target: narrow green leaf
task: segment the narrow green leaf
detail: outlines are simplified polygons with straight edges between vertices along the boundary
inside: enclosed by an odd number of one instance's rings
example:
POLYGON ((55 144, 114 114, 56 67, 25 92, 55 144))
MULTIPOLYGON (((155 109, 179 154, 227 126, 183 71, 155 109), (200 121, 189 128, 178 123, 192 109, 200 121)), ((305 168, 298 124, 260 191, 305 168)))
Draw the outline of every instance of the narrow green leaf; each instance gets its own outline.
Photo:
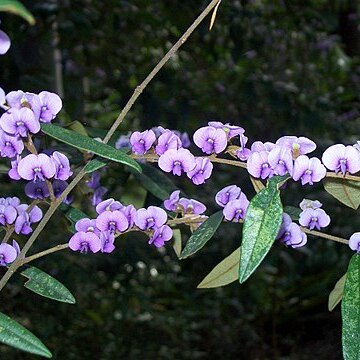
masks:
POLYGON ((341 312, 342 310, 342 338, 343 356, 345 360, 360 360, 360 254, 355 254, 351 259, 349 264, 342 301, 341 312))
POLYGON ((213 214, 204 222, 201 225, 192 235, 188 240, 183 250, 180 255, 180 259, 184 259, 195 253, 199 250, 209 241, 216 231, 222 222, 223 216, 222 210, 213 214))
POLYGON ((178 258, 179 258, 181 253, 182 247, 182 238, 180 229, 173 229, 173 248, 178 258))
POLYGON ((47 358, 51 358, 52 356, 51 352, 47 348, 39 339, 28 330, 21 325, 4 314, 0 312, 0 341, 8 345, 26 352, 42 356, 47 358))
POLYGON ((91 173, 107 165, 106 163, 97 159, 94 159, 87 163, 84 168, 85 173, 91 173))
POLYGON ((285 178, 276 176, 271 178, 268 182, 267 187, 260 191, 250 202, 245 217, 242 235, 242 247, 239 271, 239 279, 240 283, 245 282, 260 264, 267 254, 275 240, 280 228, 282 220, 282 213, 283 211, 278 188, 283 182, 285 178))
POLYGON ((6 12, 14 14, 19 16, 26 20, 30 25, 34 25, 35 24, 35 20, 33 16, 26 8, 21 2, 14 0, 1 0, 0 3, 0 12, 6 12))
POLYGON ((76 222, 84 218, 90 218, 88 215, 77 209, 69 205, 63 203, 61 204, 60 204, 59 208, 64 214, 66 218, 70 221, 72 225, 70 229, 73 232, 75 232, 75 227, 76 222))
POLYGON ((40 295, 57 301, 66 303, 75 304, 76 300, 69 290, 60 282, 51 276, 39 269, 35 267, 30 267, 20 273, 29 280, 23 285, 28 289, 40 295))
POLYGON ((135 178, 140 182, 142 186, 146 188, 149 192, 161 200, 164 200, 168 198, 172 191, 177 190, 177 187, 172 183, 164 173, 155 167, 151 165, 147 164, 141 164, 142 172, 141 174, 137 173, 134 173, 135 178))
POLYGON ((141 168, 139 164, 134 160, 122 151, 114 148, 106 144, 101 143, 94 139, 86 136, 81 135, 77 133, 61 127, 50 124, 42 124, 41 128, 44 133, 58 140, 74 147, 78 149, 86 151, 91 152, 104 158, 127 165, 141 173, 141 168))
POLYGON ((217 287, 224 286, 233 282, 237 280, 239 276, 239 271, 238 273, 240 258, 240 246, 234 252, 224 259, 217 265, 213 269, 202 281, 197 287, 200 288, 212 288, 217 287))
POLYGON ((341 302, 342 298, 347 274, 345 273, 337 282, 335 285, 334 289, 330 292, 328 300, 328 310, 331 311, 341 302))
POLYGON ((326 178, 323 182, 325 190, 334 197, 342 203, 351 208, 356 209, 360 206, 360 182, 350 181, 345 178, 326 178))

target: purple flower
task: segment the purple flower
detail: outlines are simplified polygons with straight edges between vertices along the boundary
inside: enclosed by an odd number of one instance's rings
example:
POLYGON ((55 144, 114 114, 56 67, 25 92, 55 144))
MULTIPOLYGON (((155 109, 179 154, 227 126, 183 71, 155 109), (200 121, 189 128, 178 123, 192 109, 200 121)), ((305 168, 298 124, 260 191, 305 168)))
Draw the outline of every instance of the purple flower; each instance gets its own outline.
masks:
POLYGON ((194 133, 193 138, 195 144, 200 148, 207 154, 216 153, 220 153, 226 149, 227 143, 227 136, 224 130, 219 128, 217 129, 211 126, 206 126, 208 127, 203 127, 199 129, 194 133))
POLYGON ((74 234, 69 241, 69 248, 74 251, 79 251, 82 253, 87 253, 89 250, 94 253, 100 251, 101 247, 101 241, 99 237, 95 234, 92 232, 82 232, 82 231, 74 234))
POLYGON ((56 168, 56 172, 54 178, 60 180, 67 180, 72 174, 72 172, 70 168, 70 163, 68 158, 63 154, 57 151, 55 151, 52 155, 51 157, 54 163, 56 168))
POLYGON ((183 213, 186 214, 195 214, 199 215, 205 212, 206 210, 206 206, 202 203, 196 200, 192 199, 181 198, 178 203, 183 209, 183 213))
POLYGON ((93 206, 97 206, 103 201, 103 197, 108 191, 108 189, 104 187, 101 186, 96 189, 95 190, 92 197, 92 201, 91 202, 93 206))
POLYGON ((133 133, 130 137, 130 141, 132 148, 132 152, 136 154, 145 154, 152 146, 156 139, 156 137, 153 131, 151 130, 146 130, 143 132, 139 132, 137 131, 133 133))
POLYGON ((101 233, 100 232, 101 248, 101 252, 104 253, 111 253, 115 248, 114 242, 115 240, 114 234, 108 231, 106 231, 101 233))
POLYGON ((272 150, 275 146, 275 144, 270 142, 268 142, 262 143, 261 141, 257 141, 253 143, 251 147, 251 152, 257 152, 266 151, 268 152, 272 150))
POLYGON ((293 159, 296 159, 298 156, 310 153, 316 149, 316 144, 311 140, 305 137, 288 136, 284 136, 282 137, 276 141, 276 144, 289 149, 292 153, 293 159))
POLYGON ((32 232, 31 225, 32 224, 40 221, 43 215, 43 214, 41 210, 38 206, 35 206, 28 214, 27 210, 28 206, 27 204, 22 204, 17 207, 18 212, 18 216, 15 222, 15 232, 18 234, 22 234, 27 235, 31 233, 32 232))
POLYGON ((230 123, 223 124, 222 122, 214 121, 210 121, 212 122, 208 122, 208 125, 217 129, 221 129, 226 133, 227 137, 227 139, 230 139, 238 135, 240 135, 244 133, 245 131, 242 127, 233 125, 228 124, 230 123))
POLYGON ((187 148, 190 147, 191 144, 188 133, 186 132, 184 132, 180 134, 180 137, 179 135, 182 145, 183 148, 187 148))
POLYGON ((206 179, 210 178, 211 174, 212 174, 213 166, 210 160, 207 158, 198 157, 197 159, 196 157, 196 165, 194 169, 188 172, 187 173, 188 178, 190 178, 195 185, 199 185, 204 183, 206 179))
POLYGON ((241 189, 235 185, 229 185, 221 190, 216 194, 215 199, 216 202, 219 206, 224 207, 232 200, 238 199, 240 195, 241 191, 241 189))
POLYGON ((279 232, 277 236, 277 240, 278 239, 284 238, 283 237, 288 228, 292 222, 291 216, 284 212, 283 211, 282 218, 282 223, 279 232))
POLYGON ((96 220, 96 224, 97 228, 101 231, 109 231, 113 233, 119 232, 123 232, 128 229, 129 225, 128 221, 126 217, 121 211, 117 210, 115 211, 107 211, 103 212, 98 216, 96 220))
POLYGON ((22 140, 17 136, 10 135, 4 132, 0 129, 0 155, 3 157, 13 158, 17 156, 19 154, 21 154, 24 149, 24 144, 22 140))
POLYGON ((307 243, 307 237, 305 233, 301 231, 300 227, 296 224, 296 223, 292 222, 284 229, 283 228, 283 233, 281 237, 279 238, 284 244, 293 248, 295 248, 303 246, 307 243))
POLYGON ((46 198, 50 195, 48 187, 45 181, 39 181, 35 182, 28 182, 25 187, 25 193, 29 198, 36 199, 41 199, 41 200, 46 198))
POLYGON ((16 197, 9 197, 5 198, 4 204, 7 205, 13 206, 13 207, 17 208, 20 204, 20 199, 16 197))
POLYGON ((12 245, 16 251, 18 257, 18 254, 19 256, 21 250, 19 245, 16 240, 13 240, 12 243, 12 245))
POLYGON ((307 227, 312 231, 315 227, 318 231, 319 230, 323 227, 324 227, 328 226, 330 222, 330 218, 323 209, 315 209, 307 208, 301 212, 299 220, 300 225, 307 227))
POLYGON ((62 101, 61 99, 57 94, 46 91, 43 91, 38 94, 41 104, 41 110, 40 114, 39 119, 41 122, 48 123, 52 121, 60 111, 62 108, 62 101))
POLYGON ((4 225, 2 226, 13 224, 16 219, 17 215, 17 211, 15 207, 7 204, 3 204, 1 205, 0 206, 0 225, 4 225))
POLYGON ((247 161, 247 169, 248 171, 253 177, 258 178, 264 179, 273 175, 274 171, 269 163, 268 157, 269 153, 266 151, 261 151, 259 152, 253 152, 250 156, 247 161))
POLYGON ((8 175, 11 179, 16 180, 20 180, 21 178, 19 174, 17 168, 18 170, 18 163, 20 162, 21 158, 22 157, 18 156, 17 157, 11 160, 11 168, 8 172, 8 175))
POLYGON ((347 172, 354 174, 360 170, 360 153, 352 146, 346 146, 342 144, 331 145, 328 149, 326 149, 322 157, 322 161, 327 168, 336 172, 336 173, 341 172, 345 176, 347 172))
POLYGON ((4 90, 0 87, 0 108, 6 109, 5 102, 6 104, 6 98, 4 90))
POLYGON ((271 167, 274 171, 275 175, 279 175, 282 176, 288 173, 291 175, 293 170, 293 161, 291 152, 288 148, 284 147, 276 146, 269 152, 268 157, 268 162, 271 167))
POLYGON ((117 141, 116 140, 115 147, 116 149, 120 149, 127 148, 131 147, 130 140, 130 134, 126 135, 121 135, 117 141))
POLYGON ((96 220, 94 219, 85 218, 78 220, 75 225, 75 230, 76 228, 77 232, 92 232, 98 235, 99 233, 100 235, 100 231, 96 226, 96 220))
POLYGON ((164 206, 166 210, 172 211, 176 212, 177 210, 179 198, 180 192, 180 190, 174 190, 170 195, 169 199, 166 199, 164 202, 164 206))
POLYGON ((173 234, 172 229, 167 225, 163 225, 155 230, 148 242, 149 244, 153 244, 157 247, 161 247, 164 246, 164 243, 172 238, 173 234))
POLYGON ((18 91, 13 91, 9 92, 6 96, 6 101, 7 105, 11 108, 15 108, 20 109, 22 108, 24 103, 27 103, 27 98, 25 93, 21 90, 16 90, 18 91))
POLYGON ((29 132, 36 135, 40 130, 40 124, 35 118, 35 114, 28 108, 24 107, 20 109, 13 108, 9 110, 2 115, 0 119, 0 126, 2 130, 9 134, 13 135, 17 135, 22 137, 26 137, 29 132))
POLYGON ((353 233, 349 240, 349 247, 353 250, 358 252, 356 253, 360 253, 360 232, 353 233))
POLYGON ((246 144, 248 140, 248 138, 242 134, 239 135, 240 141, 240 148, 236 153, 237 157, 242 161, 247 161, 252 152, 250 149, 246 148, 245 147, 246 144))
POLYGON ((4 243, 0 245, 0 266, 7 266, 7 264, 11 263, 15 260, 17 256, 17 252, 15 248, 8 244, 4 243))
MULTIPOLYGON (((68 185, 69 184, 65 181, 61 180, 54 180, 52 183, 52 184, 54 195, 57 198, 62 194, 68 185)), ((69 204, 71 203, 73 199, 72 197, 68 195, 64 200, 63 202, 69 204)))
POLYGON ((180 138, 170 130, 167 130, 159 136, 157 146, 156 144, 155 150, 156 154, 160 156, 160 155, 164 154, 167 150, 174 149, 178 149, 182 147, 182 144, 180 138))
POLYGON ((243 219, 244 219, 249 202, 245 194, 241 193, 238 199, 232 200, 227 203, 223 210, 223 212, 225 219, 229 221, 238 222, 243 219))
POLYGON ((100 178, 101 176, 99 171, 94 171, 91 176, 90 180, 87 181, 87 186, 90 188, 95 190, 96 189, 101 186, 100 182, 100 178))
POLYGON ((131 205, 125 206, 123 206, 120 210, 125 216, 127 218, 129 226, 129 228, 133 227, 133 226, 135 222, 136 214, 136 210, 134 206, 130 204, 131 205))
POLYGON ((18 168, 18 172, 21 177, 26 180, 41 181, 52 178, 55 175, 56 169, 55 165, 52 159, 48 156, 44 154, 35 155, 33 154, 28 155, 19 162, 18 168))
POLYGON ((0 30, 0 55, 4 55, 9 49, 11 45, 11 41, 9 37, 4 31, 0 30))
POLYGON ((313 182, 318 182, 326 176, 326 170, 324 166, 318 158, 313 158, 309 159, 307 155, 301 155, 295 160, 292 178, 296 181, 301 180, 302 185, 308 184, 313 185, 313 182))
POLYGON ((138 209, 135 218, 135 222, 136 226, 143 230, 155 229, 160 227, 165 224, 167 220, 167 216, 166 212, 162 209, 158 207, 152 206, 150 206, 146 209, 144 208, 138 209))
POLYGON ((125 206, 118 201, 116 201, 112 198, 110 198, 99 203, 96 207, 96 211, 99 215, 104 212, 107 211, 114 211, 122 209, 125 206))
POLYGON ((307 199, 303 199, 299 205, 299 207, 303 210, 310 208, 313 209, 317 209, 322 207, 322 203, 320 201, 316 200, 315 201, 307 199))
POLYGON ((175 175, 180 176, 183 171, 186 173, 194 169, 196 165, 195 157, 191 154, 189 150, 181 148, 177 150, 175 149, 171 149, 167 151, 159 157, 158 164, 161 169, 166 172, 171 172, 175 175))

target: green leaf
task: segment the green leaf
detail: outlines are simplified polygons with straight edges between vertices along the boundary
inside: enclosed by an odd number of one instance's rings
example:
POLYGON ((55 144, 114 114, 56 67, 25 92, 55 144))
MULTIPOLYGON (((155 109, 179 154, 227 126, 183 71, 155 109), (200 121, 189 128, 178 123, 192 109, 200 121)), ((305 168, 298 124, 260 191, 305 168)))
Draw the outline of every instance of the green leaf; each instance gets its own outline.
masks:
POLYGON ((106 163, 101 161, 97 159, 94 159, 87 163, 84 168, 85 173, 91 173, 107 165, 106 163))
POLYGON ((44 133, 58 140, 74 147, 78 149, 93 153, 107 159, 127 165, 139 172, 141 172, 141 168, 139 164, 134 160, 122 151, 114 148, 106 144, 101 143, 94 139, 77 133, 61 127, 50 124, 42 124, 41 128, 44 133))
POLYGON ((302 211, 300 208, 292 206, 285 206, 283 210, 286 213, 290 216, 293 221, 298 221, 300 216, 300 214, 302 211))
POLYGON ((76 120, 67 125, 66 127, 75 132, 88 137, 89 136, 86 129, 83 124, 79 121, 76 120))
POLYGON ((134 173, 135 178, 140 182, 142 186, 146 188, 149 192, 161 200, 167 199, 172 192, 178 189, 168 178, 164 173, 155 167, 151 165, 147 164, 141 164, 142 172, 141 174, 137 173, 134 173))
POLYGON ((209 241, 216 231, 222 222, 223 216, 222 210, 213 214, 205 221, 201 224, 199 228, 195 230, 191 237, 188 240, 183 250, 180 255, 179 259, 184 259, 195 253, 199 250, 209 241))
POLYGON ((39 339, 28 330, 21 325, 4 314, 0 312, 0 341, 10 346, 14 347, 23 351, 42 356, 47 358, 51 358, 52 356, 51 352, 47 348, 39 339))
POLYGON ((62 203, 61 205, 60 203, 59 209, 63 212, 67 219, 71 222, 72 226, 70 230, 73 232, 75 232, 75 230, 74 226, 76 223, 78 221, 84 218, 90 218, 88 215, 77 209, 69 205, 62 203))
POLYGON ((35 267, 30 267, 20 273, 29 280, 23 285, 28 289, 40 295, 57 301, 66 303, 75 304, 76 300, 69 290, 60 282, 51 276, 39 269, 35 267))
POLYGON ((262 190, 250 201, 244 221, 242 240, 242 247, 239 271, 239 279, 240 283, 245 282, 260 264, 270 249, 275 240, 280 228, 282 220, 282 213, 283 211, 278 187, 284 182, 284 177, 274 176, 268 182, 267 187, 262 190))
POLYGON ((224 259, 217 265, 213 269, 202 281, 197 287, 200 288, 212 288, 217 287, 224 286, 233 282, 237 280, 239 276, 239 271, 238 273, 240 258, 240 246, 234 252, 224 259))
POLYGON ((328 310, 331 311, 341 302, 343 294, 346 278, 347 274, 345 273, 337 282, 335 285, 334 289, 330 292, 328 302, 328 310))
POLYGON ((342 338, 343 356, 345 360, 360 360, 360 254, 355 254, 351 259, 349 264, 342 301, 341 312, 342 310, 342 338))
POLYGON ((323 182, 325 190, 334 197, 342 203, 351 208, 356 209, 360 206, 360 182, 350 181, 345 178, 326 178, 323 182))
POLYGON ((35 20, 33 16, 26 8, 21 2, 14 0, 0 0, 0 12, 6 12, 14 14, 19 16, 26 20, 30 25, 34 25, 35 24, 35 20))
POLYGON ((181 253, 182 247, 182 238, 180 229, 173 229, 173 248, 178 258, 179 258, 181 253))
POLYGON ((257 193, 264 189, 265 187, 261 180, 253 177, 251 176, 250 175, 250 179, 255 191, 257 192, 255 193, 257 193))

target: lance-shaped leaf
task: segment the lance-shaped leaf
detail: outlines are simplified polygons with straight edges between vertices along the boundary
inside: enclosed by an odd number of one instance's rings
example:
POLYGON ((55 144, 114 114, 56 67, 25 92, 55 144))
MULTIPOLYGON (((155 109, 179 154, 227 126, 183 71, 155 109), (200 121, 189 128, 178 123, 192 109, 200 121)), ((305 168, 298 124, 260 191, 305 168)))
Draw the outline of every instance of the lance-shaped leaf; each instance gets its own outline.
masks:
POLYGON ((181 230, 179 229, 173 229, 173 248, 178 258, 180 256, 182 248, 182 241, 181 230))
POLYGON ((170 197, 169 196, 173 191, 178 189, 168 177, 164 173, 153 166, 148 164, 141 164, 142 173, 137 173, 133 172, 133 174, 137 180, 141 183, 141 185, 153 195, 162 201, 170 197))
POLYGON ((234 252, 224 259, 217 265, 213 269, 202 281, 197 287, 200 288, 212 288, 217 287, 224 286, 233 282, 237 280, 239 275, 239 270, 238 272, 239 267, 240 255, 240 247, 234 251, 234 252))
POLYGON ((342 301, 341 312, 342 310, 342 338, 343 356, 345 360, 360 360, 360 254, 355 254, 351 259, 349 264, 342 301))
POLYGON ((28 330, 21 325, 4 314, 0 312, 0 341, 10 346, 14 347, 23 351, 42 356, 48 358, 52 357, 51 353, 43 343, 34 335, 28 330))
POLYGON ((334 197, 342 203, 351 208, 356 209, 360 206, 360 182, 350 181, 345 178, 326 178, 323 182, 325 190, 334 197))
POLYGON ((30 267, 20 273, 29 280, 23 285, 28 289, 44 297, 45 297, 62 302, 73 304, 75 304, 76 300, 69 290, 60 282, 51 276, 39 269, 35 267, 30 267))
POLYGON ((93 159, 85 165, 84 169, 85 173, 91 173, 107 165, 106 163, 97 159, 93 159))
POLYGON ((19 16, 26 20, 30 25, 34 25, 35 24, 35 20, 33 16, 20 1, 14 0, 1 0, 0 3, 0 12, 8 12, 19 16))
POLYGON ((336 283, 334 288, 329 295, 328 302, 328 310, 331 311, 341 302, 342 298, 347 274, 345 273, 336 283))
POLYGON ((243 229, 241 257, 239 271, 239 279, 240 283, 245 282, 260 264, 270 249, 275 240, 280 228, 282 220, 282 214, 283 210, 280 198, 279 186, 284 181, 284 177, 280 177, 276 176, 271 178, 268 182, 267 187, 262 190, 251 200, 246 213, 243 229))
POLYGON ((101 157, 117 162, 127 165, 132 168, 141 173, 141 168, 139 164, 134 160, 122 151, 114 148, 106 144, 104 144, 94 139, 77 133, 61 127, 50 124, 42 124, 41 128, 44 133, 58 140, 74 147, 78 149, 93 153, 101 157))
POLYGON ((212 237, 222 222, 223 216, 222 210, 213 214, 205 221, 201 224, 199 228, 195 230, 191 237, 188 240, 183 250, 180 255, 180 259, 184 259, 195 253, 203 247, 212 237))

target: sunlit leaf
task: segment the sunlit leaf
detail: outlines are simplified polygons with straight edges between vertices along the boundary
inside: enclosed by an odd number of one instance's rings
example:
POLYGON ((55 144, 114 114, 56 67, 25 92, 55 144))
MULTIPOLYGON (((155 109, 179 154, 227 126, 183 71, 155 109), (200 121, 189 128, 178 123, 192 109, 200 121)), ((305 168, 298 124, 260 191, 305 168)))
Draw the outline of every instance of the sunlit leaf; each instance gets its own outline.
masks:
POLYGON ((343 356, 345 360, 360 360, 360 254, 354 254, 350 261, 347 273, 341 307, 342 317, 342 338, 343 356))
POLYGON ((0 12, 6 12, 14 14, 21 17, 27 21, 30 25, 34 25, 35 24, 35 20, 33 16, 20 1, 12 0, 0 0, 0 12))
POLYGON ((210 32, 214 24, 216 17, 219 6, 221 2, 221 0, 219 0, 219 1, 215 7, 212 14, 209 28, 209 30, 210 32))
POLYGON ((331 311, 341 302, 342 298, 347 274, 344 274, 337 282, 335 285, 334 289, 330 292, 328 302, 328 310, 331 311))
POLYGON ((51 358, 52 356, 50 352, 42 342, 34 335, 28 330, 21 325, 4 314, 0 312, 0 341, 10 346, 14 347, 23 351, 42 356, 47 358, 51 358))
POLYGON ((197 287, 200 288, 212 288, 217 287, 224 286, 233 282, 237 280, 239 276, 239 270, 238 272, 239 267, 240 255, 240 248, 237 248, 234 252, 224 259, 217 265, 213 269, 202 281, 197 287))
POLYGON ((360 182, 350 181, 346 179, 342 178, 336 179, 338 178, 326 178, 323 182, 325 190, 334 197, 342 203, 351 208, 356 209, 360 206, 360 182))
POLYGON ((20 273, 29 280, 23 285, 28 289, 44 297, 45 297, 62 302, 73 304, 77 303, 76 302, 75 298, 65 286, 60 282, 51 276, 39 269, 35 267, 30 267, 20 273))
POLYGON ((173 248, 178 258, 179 258, 181 253, 182 247, 182 241, 181 230, 179 229, 173 229, 173 248))
POLYGON ((282 220, 282 214, 283 210, 280 198, 280 193, 278 188, 285 179, 277 176, 271 178, 268 182, 267 187, 262 190, 251 200, 246 213, 243 229, 241 258, 239 270, 239 279, 240 283, 245 282, 260 264, 270 249, 275 240, 280 228, 282 220))
POLYGON ((184 259, 194 254, 202 248, 212 237, 222 222, 223 216, 222 210, 217 212, 212 215, 205 221, 201 225, 192 235, 188 240, 183 250, 180 255, 180 259, 184 259))
POLYGON ((84 168, 85 173, 91 173, 107 165, 106 163, 101 161, 97 159, 94 159, 87 163, 84 168))
POLYGON ((77 133, 61 127, 50 124, 42 124, 41 128, 44 133, 58 140, 74 147, 78 149, 93 153, 107 159, 127 165, 141 173, 141 168, 139 164, 134 160, 122 151, 114 148, 106 144, 104 144, 92 138, 85 136, 81 135, 77 133))

